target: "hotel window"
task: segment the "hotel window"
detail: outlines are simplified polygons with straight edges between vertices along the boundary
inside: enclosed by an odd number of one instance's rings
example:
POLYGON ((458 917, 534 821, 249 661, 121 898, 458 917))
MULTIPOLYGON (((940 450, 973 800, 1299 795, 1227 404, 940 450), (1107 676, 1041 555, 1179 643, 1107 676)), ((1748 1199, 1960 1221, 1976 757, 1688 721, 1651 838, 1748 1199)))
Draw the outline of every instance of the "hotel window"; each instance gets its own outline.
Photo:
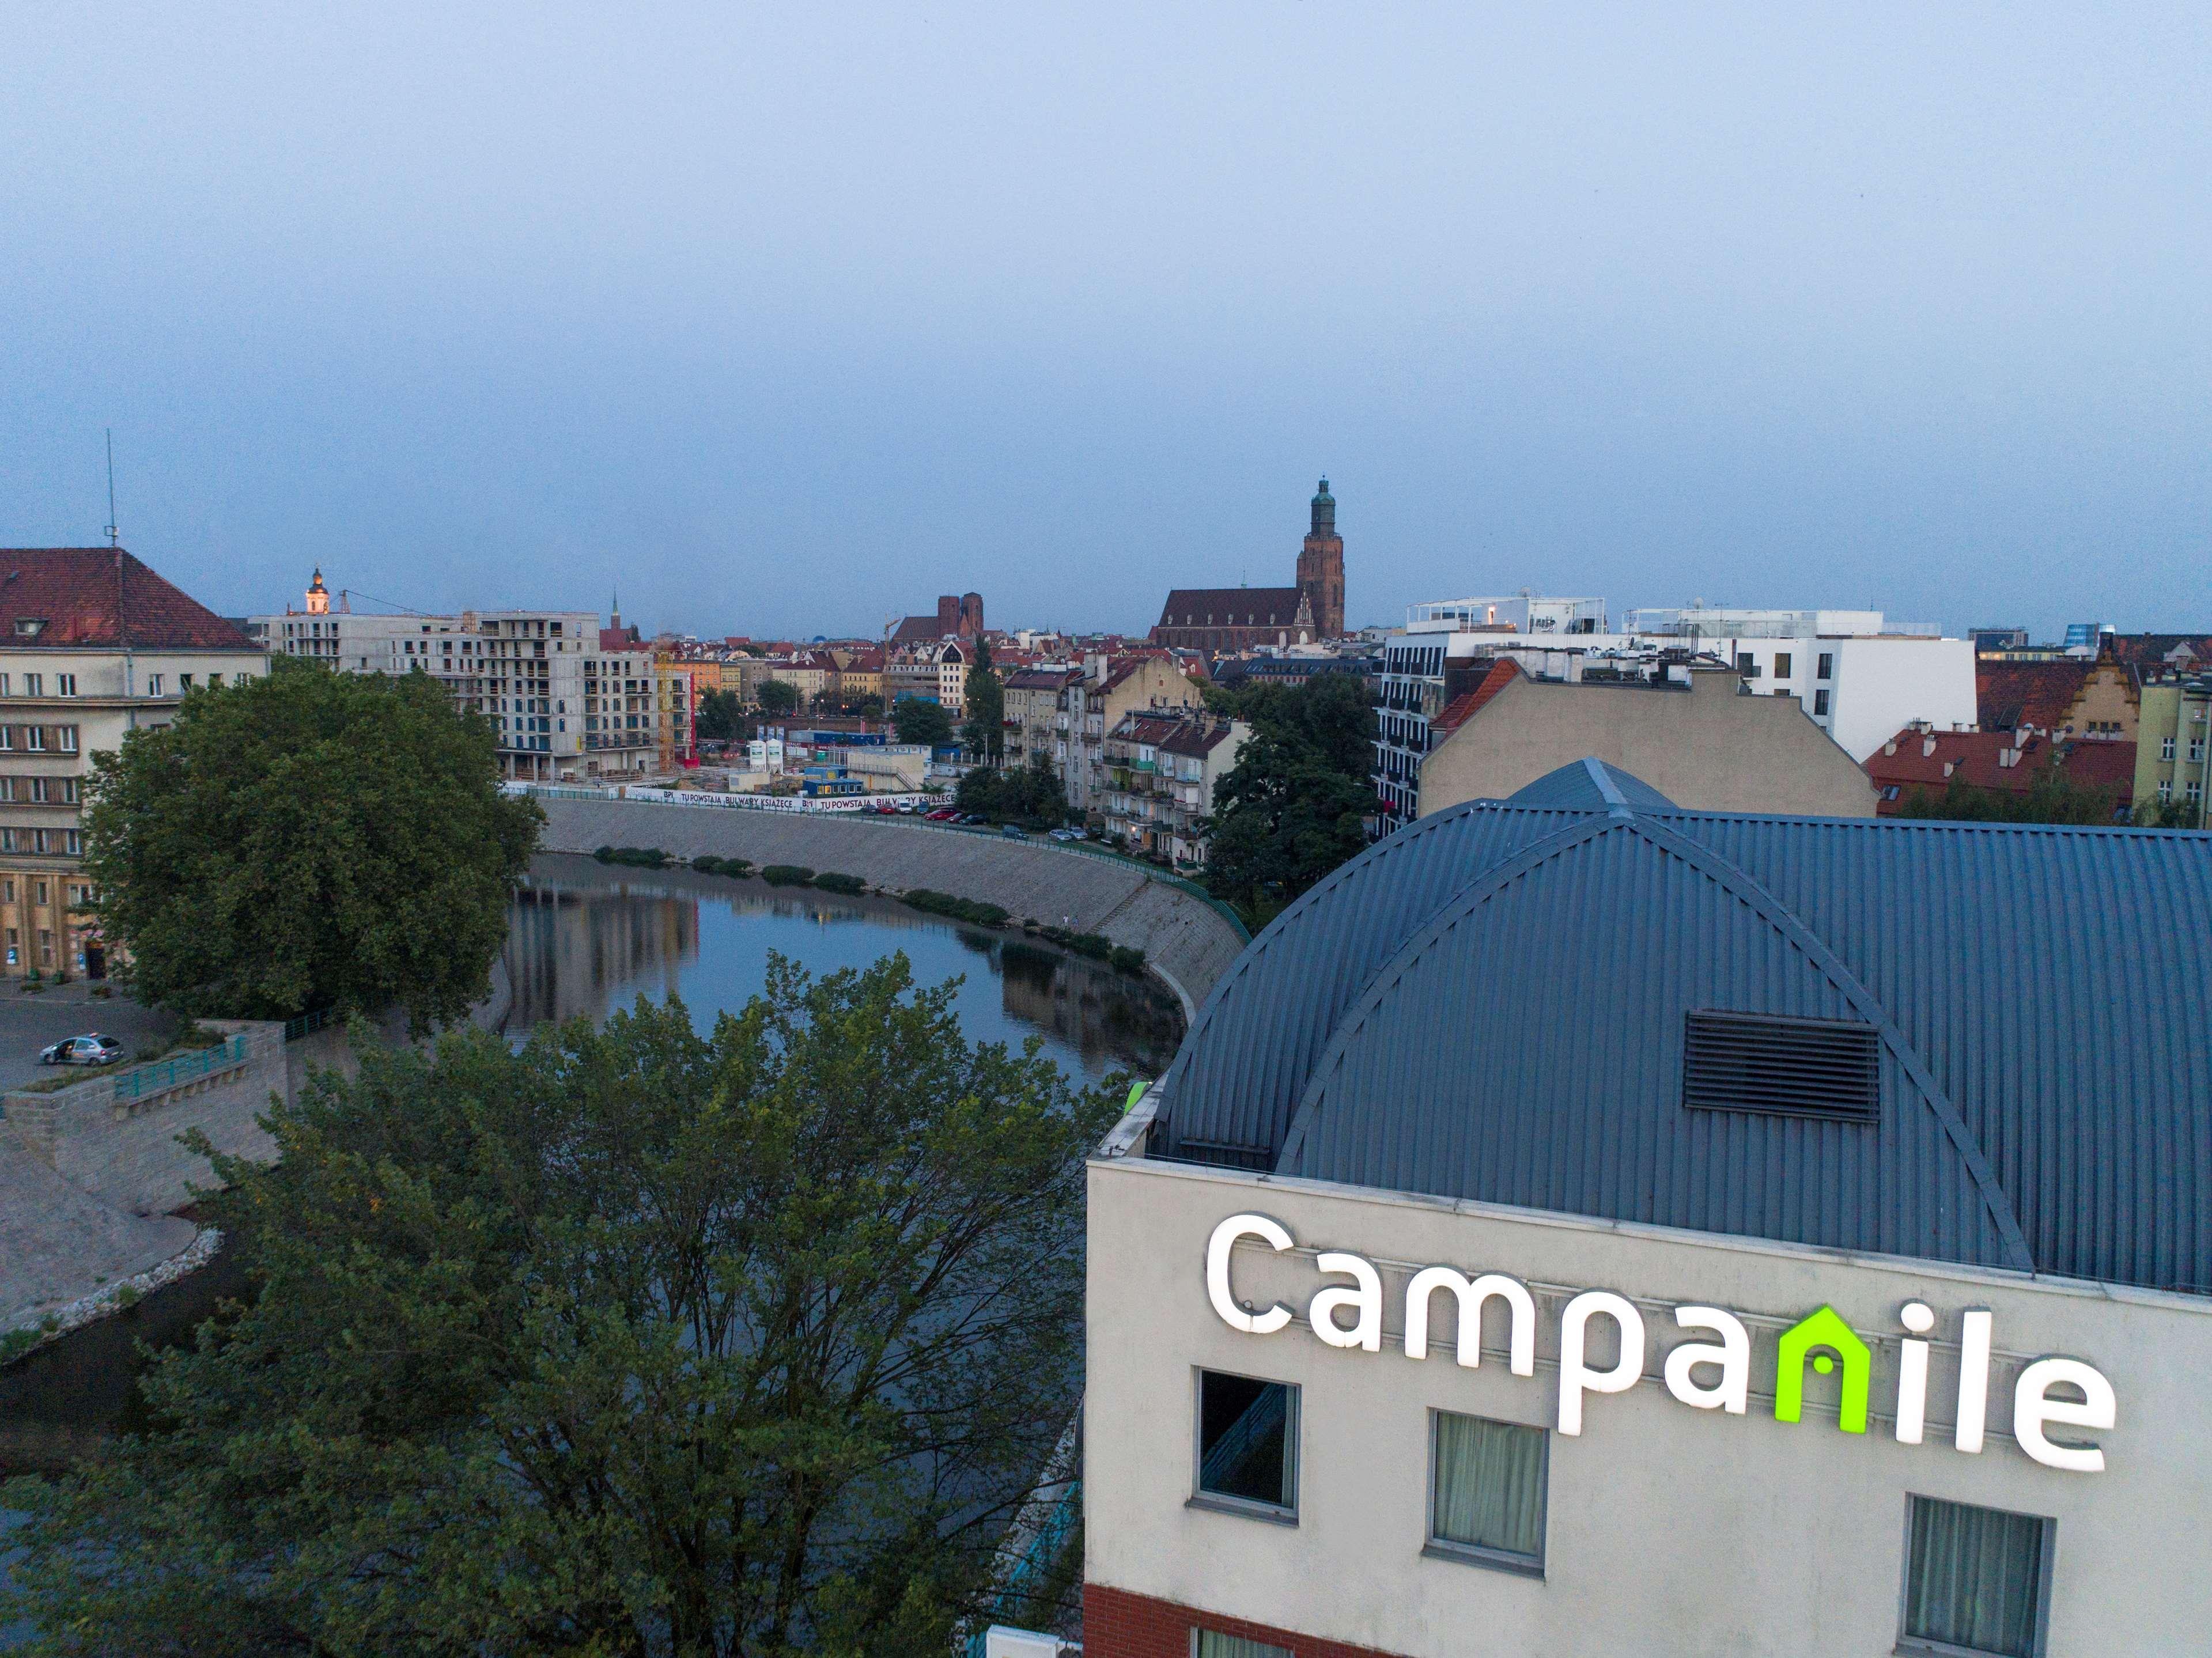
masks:
POLYGON ((2054 1524, 2047 1519, 1915 1496, 1910 1498, 1901 1651, 1998 1658, 2036 1658, 2043 1650, 2054 1524))
POLYGON ((61 673, 57 676, 58 695, 65 697, 73 697, 77 695, 76 677, 72 673, 61 673))
POLYGON ((1542 1429, 1435 1410, 1431 1414, 1431 1458, 1427 1553, 1535 1574, 1543 1570, 1548 1437, 1542 1429))
POLYGON ((26 673, 25 677, 25 695, 34 697, 43 695, 43 675, 39 673, 26 673))
POLYGON ((1296 1386, 1203 1370, 1198 1376, 1195 1503, 1246 1509, 1277 1517, 1295 1517, 1297 1505, 1297 1461, 1298 1390, 1296 1386))
POLYGON ((1833 653, 1823 653, 1819 654, 1817 660, 1817 677, 1823 680, 1833 678, 1833 653))
POLYGON ((1773 671, 1776 677, 1789 677, 1792 671, 1792 654, 1788 653, 1777 653, 1774 661, 1773 671))
POLYGON ((1814 713, 1816 718, 1824 718, 1829 715, 1831 708, 1831 694, 1829 690, 1823 689, 1815 690, 1814 713))
POLYGON ((1296 1658, 1290 1649, 1249 1638, 1195 1628, 1192 1632, 1191 1651, 1194 1658, 1296 1658))

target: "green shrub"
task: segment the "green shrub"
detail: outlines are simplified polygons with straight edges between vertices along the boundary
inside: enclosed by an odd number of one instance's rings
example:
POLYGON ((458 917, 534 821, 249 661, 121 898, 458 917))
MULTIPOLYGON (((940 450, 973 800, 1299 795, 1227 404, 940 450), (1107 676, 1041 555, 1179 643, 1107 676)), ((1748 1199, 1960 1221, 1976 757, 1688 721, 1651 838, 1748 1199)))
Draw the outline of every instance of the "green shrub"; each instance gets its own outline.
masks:
POLYGON ((813 884, 818 889, 848 896, 857 895, 864 891, 866 884, 860 878, 850 874, 833 872, 820 874, 814 877, 813 884))
POLYGON ((781 865, 773 865, 763 867, 760 872, 762 878, 773 885, 801 885, 809 884, 814 878, 814 871, 805 866, 781 865))
POLYGON ((1143 950, 1125 946, 1115 946, 1111 952, 1111 963, 1116 970, 1134 976, 1142 975, 1145 969, 1146 957, 1143 950))
POLYGON ((908 907, 980 926, 998 927, 1008 920, 1011 912, 998 905, 965 899, 926 889, 912 889, 901 896, 908 907))
POLYGON ((695 872, 714 874, 732 878, 743 878, 753 873, 753 866, 749 860, 738 858, 726 858, 708 853, 691 859, 691 866, 695 872))
POLYGON ((143 1297, 143 1292, 136 1284, 125 1283, 117 1290, 114 1298, 116 1307, 126 1310, 137 1305, 143 1297))
POLYGON ((28 1351, 40 1343, 40 1333, 26 1327, 0 1334, 0 1367, 8 1364, 28 1351))

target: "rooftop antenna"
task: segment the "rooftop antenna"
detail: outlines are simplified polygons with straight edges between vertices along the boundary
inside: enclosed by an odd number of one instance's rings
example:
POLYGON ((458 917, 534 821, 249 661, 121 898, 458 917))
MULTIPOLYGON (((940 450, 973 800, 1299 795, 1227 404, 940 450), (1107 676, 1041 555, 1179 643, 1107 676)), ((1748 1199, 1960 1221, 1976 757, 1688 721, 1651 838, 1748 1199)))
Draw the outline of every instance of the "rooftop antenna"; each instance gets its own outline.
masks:
POLYGON ((104 528, 112 547, 119 546, 119 537, 115 502, 112 428, 106 428, 108 495, 110 508, 108 523, 104 528))

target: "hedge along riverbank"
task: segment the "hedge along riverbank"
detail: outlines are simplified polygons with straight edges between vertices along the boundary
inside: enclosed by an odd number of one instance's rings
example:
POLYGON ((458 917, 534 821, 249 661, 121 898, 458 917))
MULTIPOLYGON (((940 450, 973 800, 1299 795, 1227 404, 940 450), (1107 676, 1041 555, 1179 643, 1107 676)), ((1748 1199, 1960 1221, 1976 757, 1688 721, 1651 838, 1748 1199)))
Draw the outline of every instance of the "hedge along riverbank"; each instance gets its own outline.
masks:
POLYGON ((590 853, 602 845, 655 847, 672 860, 736 859, 754 867, 781 864, 851 873, 874 890, 891 895, 920 888, 997 905, 1010 914, 1145 952, 1146 968, 1177 993, 1188 1020, 1247 943, 1243 934, 1214 907, 1147 865, 1101 853, 866 816, 706 810, 642 801, 538 796, 547 818, 540 844, 545 851, 590 853))

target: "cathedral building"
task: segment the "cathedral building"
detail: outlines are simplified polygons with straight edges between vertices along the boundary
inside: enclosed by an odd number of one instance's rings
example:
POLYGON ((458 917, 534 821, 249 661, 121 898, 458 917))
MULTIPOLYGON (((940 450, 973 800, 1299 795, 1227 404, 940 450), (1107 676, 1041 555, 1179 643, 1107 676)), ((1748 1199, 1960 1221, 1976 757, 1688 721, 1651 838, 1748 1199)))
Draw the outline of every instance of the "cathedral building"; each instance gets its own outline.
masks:
POLYGON ((1173 590, 1150 637, 1157 644, 1218 653, 1238 652, 1261 646, 1310 644, 1344 635, 1345 585, 1343 543, 1334 526, 1335 503, 1324 477, 1310 505, 1310 527, 1297 560, 1296 586, 1173 590))

